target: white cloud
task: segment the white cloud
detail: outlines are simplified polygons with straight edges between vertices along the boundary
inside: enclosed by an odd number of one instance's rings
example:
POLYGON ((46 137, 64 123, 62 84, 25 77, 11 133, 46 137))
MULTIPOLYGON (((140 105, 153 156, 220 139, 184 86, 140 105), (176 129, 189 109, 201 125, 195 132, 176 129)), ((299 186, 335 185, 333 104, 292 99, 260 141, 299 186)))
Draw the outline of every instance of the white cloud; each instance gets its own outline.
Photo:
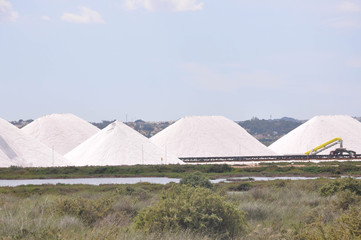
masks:
POLYGON ((353 2, 347 1, 345 1, 341 3, 338 7, 339 10, 345 12, 361 12, 361 7, 357 4, 353 2))
POLYGON ((125 0, 124 7, 127 10, 134 10, 142 8, 151 11, 193 11, 202 10, 203 8, 204 3, 202 2, 197 3, 197 0, 125 0))
POLYGON ((13 10, 11 3, 5 0, 0 0, 0 22, 15 22, 19 15, 16 11, 13 10))
POLYGON ((42 16, 42 18, 41 16, 42 20, 47 21, 51 21, 51 18, 48 16, 42 16))
POLYGON ((351 20, 338 20, 340 21, 336 21, 331 24, 333 27, 340 28, 357 28, 361 27, 359 23, 355 21, 351 20))
POLYGON ((338 11, 341 15, 337 18, 330 21, 330 26, 335 27, 333 28, 353 29, 357 29, 361 28, 361 24, 360 19, 358 15, 361 11, 361 5, 355 2, 351 1, 344 1, 337 5, 337 9, 338 11))
POLYGON ((223 91, 228 92, 236 90, 242 87, 249 88, 271 88, 283 86, 283 82, 277 77, 265 72, 261 71, 251 72, 245 73, 238 70, 231 65, 229 66, 224 65, 211 68, 205 65, 193 63, 189 63, 184 65, 183 67, 188 74, 188 79, 200 87, 207 90, 216 91, 223 91))
POLYGON ((79 7, 80 11, 80 14, 66 13, 65 12, 61 18, 62 20, 67 22, 84 24, 95 23, 105 23, 100 14, 96 11, 86 7, 79 7))

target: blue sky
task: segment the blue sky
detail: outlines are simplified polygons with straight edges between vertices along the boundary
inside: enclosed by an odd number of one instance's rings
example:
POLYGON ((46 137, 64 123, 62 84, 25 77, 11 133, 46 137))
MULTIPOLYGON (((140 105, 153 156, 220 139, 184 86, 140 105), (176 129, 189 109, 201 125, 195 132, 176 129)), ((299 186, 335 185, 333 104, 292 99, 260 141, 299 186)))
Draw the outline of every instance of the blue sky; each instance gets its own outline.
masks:
POLYGON ((353 116, 361 116, 361 0, 346 1, 326 0, 311 1, 267 0, 122 0, 0 0, 0 117, 9 120, 36 118, 51 113, 72 113, 90 121, 117 119, 123 121, 141 119, 150 121, 175 120, 187 115, 223 115, 234 120, 245 120, 253 117, 264 118, 279 118, 285 116, 304 119, 323 114, 347 114, 353 116))

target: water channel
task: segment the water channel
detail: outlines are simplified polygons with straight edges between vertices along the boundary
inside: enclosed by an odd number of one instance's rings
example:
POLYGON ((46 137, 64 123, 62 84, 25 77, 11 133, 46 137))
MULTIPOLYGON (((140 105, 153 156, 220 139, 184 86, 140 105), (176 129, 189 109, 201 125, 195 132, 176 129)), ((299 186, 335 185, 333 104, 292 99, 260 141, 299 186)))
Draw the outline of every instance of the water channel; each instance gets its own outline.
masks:
MULTIPOLYGON (((129 177, 125 178, 119 177, 121 178, 84 178, 62 179, 28 179, 6 180, 0 180, 0 187, 13 187, 23 185, 27 185, 60 184, 85 184, 90 185, 113 184, 134 184, 144 182, 158 184, 166 184, 172 182, 178 183, 181 180, 178 178, 156 177, 129 177)), ((229 178, 221 178, 210 181, 213 183, 223 182, 240 181, 245 180, 260 181, 283 180, 304 180, 317 179, 317 177, 250 177, 231 177, 229 178)))

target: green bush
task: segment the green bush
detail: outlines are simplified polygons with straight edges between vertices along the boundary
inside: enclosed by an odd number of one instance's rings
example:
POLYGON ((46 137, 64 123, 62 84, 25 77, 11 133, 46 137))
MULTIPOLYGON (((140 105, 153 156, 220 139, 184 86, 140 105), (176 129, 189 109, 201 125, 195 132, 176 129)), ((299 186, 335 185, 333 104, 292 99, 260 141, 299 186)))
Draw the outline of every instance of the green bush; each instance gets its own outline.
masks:
POLYGON ((82 221, 89 225, 93 224, 98 220, 104 217, 111 210, 112 204, 114 200, 109 198, 89 199, 69 197, 63 197, 65 198, 60 198, 56 204, 56 208, 57 212, 63 215, 71 215, 79 217, 82 221))
POLYGON ((350 236, 352 236, 355 240, 356 236, 359 240, 361 237, 361 208, 352 207, 350 210, 347 214, 343 214, 338 220, 339 226, 340 226, 339 231, 341 233, 345 233, 350 236))
POLYGON ((274 182, 274 186, 278 188, 282 188, 286 186, 286 181, 282 180, 278 181, 276 181, 274 182))
POLYGON ((331 182, 321 187, 320 191, 321 195, 326 196, 334 195, 335 193, 347 190, 356 194, 357 195, 361 195, 361 183, 360 181, 350 177, 339 179, 338 179, 331 182))
POLYGON ((195 232, 218 236, 227 238, 242 233, 246 225, 245 220, 245 214, 234 205, 226 201, 224 198, 208 189, 200 187, 194 187, 187 185, 174 185, 165 192, 158 203, 143 210, 139 213, 136 219, 136 228, 141 229, 147 233, 158 232, 175 231, 190 230, 195 232))
POLYGON ((348 190, 346 190, 336 194, 336 199, 332 201, 333 205, 337 208, 339 209, 346 210, 353 205, 359 203, 361 199, 361 196, 356 195, 355 193, 348 190))
POLYGON ((245 183, 241 183, 236 186, 237 187, 231 188, 231 190, 236 191, 249 191, 251 188, 251 184, 247 182, 245 183))
POLYGON ((361 208, 352 207, 347 213, 342 215, 334 222, 330 224, 326 225, 320 220, 309 225, 302 229, 301 233, 297 235, 295 239, 299 239, 301 240, 305 239, 310 240, 321 240, 328 239, 326 240, 353 239, 361 239, 361 208))
POLYGON ((211 189, 213 188, 213 186, 209 179, 203 174, 200 172, 194 172, 187 175, 180 180, 180 184, 182 185, 183 184, 190 185, 194 187, 198 186, 211 189))
POLYGON ((223 165, 214 165, 210 166, 210 167, 207 172, 210 173, 212 172, 217 173, 221 173, 230 172, 232 171, 232 167, 230 165, 226 164, 221 164, 223 165))

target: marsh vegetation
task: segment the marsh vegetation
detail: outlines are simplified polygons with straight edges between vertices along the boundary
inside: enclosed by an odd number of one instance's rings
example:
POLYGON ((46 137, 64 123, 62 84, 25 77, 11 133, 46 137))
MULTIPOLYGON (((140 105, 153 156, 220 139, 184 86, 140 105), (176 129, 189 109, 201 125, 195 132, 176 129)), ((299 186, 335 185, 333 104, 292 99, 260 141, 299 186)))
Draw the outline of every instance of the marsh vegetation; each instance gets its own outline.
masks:
POLYGON ((226 164, 204 165, 145 165, 123 166, 91 166, 77 167, 73 166, 67 167, 27 168, 18 167, 14 166, 9 168, 0 168, 0 179, 31 179, 54 178, 76 178, 99 177, 165 177, 180 178, 187 174, 198 171, 210 178, 246 176, 254 177, 259 176, 300 176, 335 177, 344 175, 361 176, 361 161, 351 161, 341 162, 331 161, 329 162, 314 163, 312 162, 297 162, 291 163, 287 162, 279 163, 269 163, 265 162, 257 165, 241 165, 231 166, 226 164))
POLYGON ((263 182, 244 181, 228 183, 219 183, 210 188, 205 188, 188 184, 173 184, 162 185, 142 183, 131 185, 103 185, 99 186, 81 185, 54 185, 7 187, 0 188, 0 235, 2 239, 193 239, 357 239, 361 238, 361 181, 350 178, 341 179, 325 179, 294 181, 284 181, 280 180, 263 182))

